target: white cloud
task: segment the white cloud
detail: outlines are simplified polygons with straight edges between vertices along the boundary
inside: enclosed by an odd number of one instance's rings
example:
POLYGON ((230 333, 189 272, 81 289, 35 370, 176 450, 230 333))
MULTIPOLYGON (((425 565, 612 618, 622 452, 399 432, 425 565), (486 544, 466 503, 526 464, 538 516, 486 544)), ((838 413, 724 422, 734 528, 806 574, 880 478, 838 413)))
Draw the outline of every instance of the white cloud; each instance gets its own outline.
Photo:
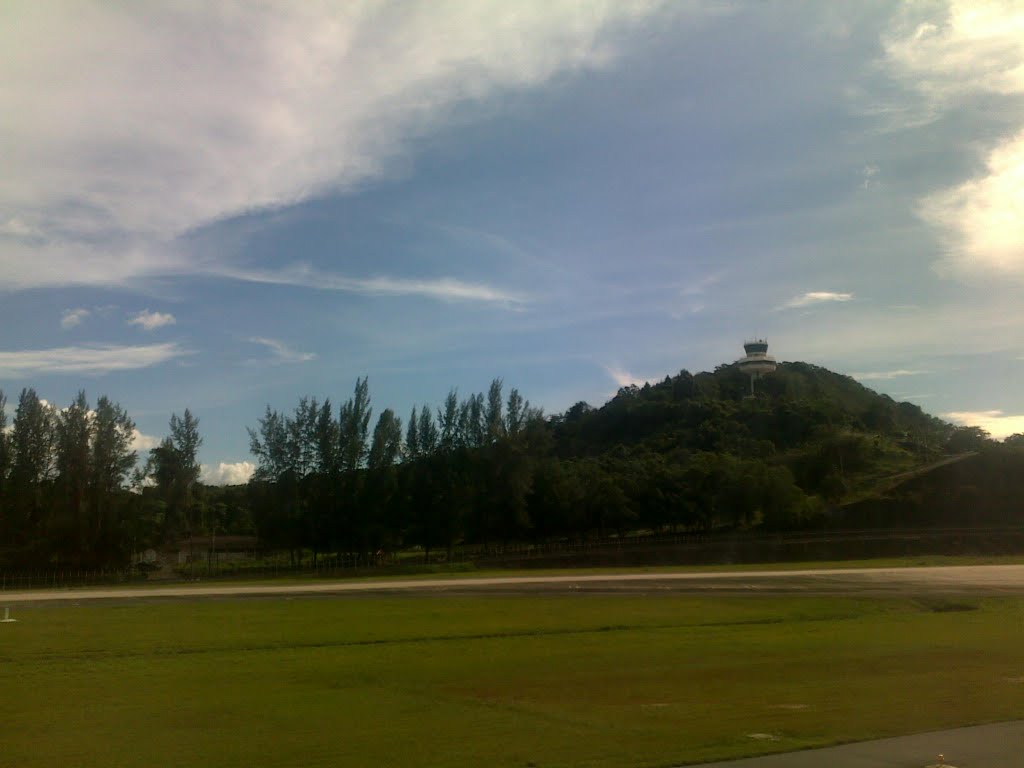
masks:
POLYGON ((891 380, 897 378, 927 374, 932 372, 927 370, 899 369, 894 370, 866 372, 856 372, 849 374, 853 378, 864 381, 873 380, 891 380))
MULTIPOLYGON (((175 237, 203 225, 258 209, 283 206, 355 185, 389 171, 415 138, 450 120, 462 105, 496 98, 508 90, 536 87, 563 73, 605 67, 616 59, 624 34, 652 17, 661 4, 658 0, 527 0, 466 3, 454 0, 414 4, 383 1, 329 4, 273 0, 253 5, 229 2, 146 4, 19 3, 7 8, 0 30, 0 70, 6 74, 0 97, 0 145, 18 150, 7 154, 0 182, 0 216, 7 257, 0 262, 0 285, 10 289, 52 284, 122 284, 141 277, 190 273, 198 266, 175 246, 175 237)), ((686 4, 684 13, 703 14, 698 4, 686 4)))
POLYGON ((161 443, 160 438, 144 434, 137 429, 133 429, 131 448, 136 451, 146 451, 156 447, 161 443))
POLYGON ((82 308, 68 309, 63 311, 60 323, 61 327, 66 330, 76 327, 81 324, 84 319, 88 317, 91 313, 88 309, 82 308))
POLYGON ((929 196, 920 202, 919 212, 923 219, 940 230, 948 249, 947 263, 959 271, 970 273, 982 270, 1004 273, 1024 271, 1024 130, 1015 136, 999 144, 989 153, 986 164, 987 174, 929 196))
POLYGON ((839 302, 846 302, 852 300, 854 297, 852 293, 833 292, 825 291, 813 291, 799 295, 779 306, 777 309, 788 309, 801 308, 824 303, 839 302))
MULTIPOLYGON (((308 362, 316 358, 316 354, 309 352, 300 352, 289 347, 284 343, 278 340, 260 337, 253 337, 247 340, 252 343, 262 345, 268 348, 272 354, 272 356, 269 361, 274 364, 284 364, 308 362)), ((266 362, 266 360, 253 360, 252 362, 266 362)))
POLYGON ((884 65, 887 71, 921 101, 919 113, 908 120, 911 124, 929 121, 980 93, 1005 97, 997 102, 1001 121, 1016 121, 1019 130, 988 147, 984 173, 957 185, 925 196, 918 205, 919 216, 938 231, 947 253, 941 265, 967 277, 982 272, 1024 272, 1024 127, 1024 25, 1024 4, 1014 0, 951 0, 947 3, 930 2, 906 4, 896 17, 891 30, 883 37, 884 65))
POLYGON ((176 342, 141 346, 123 346, 102 344, 34 350, 0 351, 0 376, 14 378, 33 374, 74 373, 101 374, 116 371, 144 368, 163 363, 189 353, 176 342))
POLYGON ((868 164, 863 167, 860 174, 862 179, 861 186, 864 189, 868 189, 878 184, 878 182, 873 178, 878 175, 880 171, 879 165, 868 164))
POLYGON ((524 297, 483 284, 465 282, 451 278, 423 279, 412 279, 385 277, 355 278, 322 272, 303 265, 299 265, 279 270, 244 270, 221 267, 213 272, 219 276, 249 282, 300 287, 375 295, 412 295, 447 301, 472 301, 514 305, 522 304, 526 301, 524 297))
POLYGON ((943 418, 960 425, 980 427, 990 433, 993 438, 1002 439, 1012 434, 1024 433, 1024 415, 1009 415, 1000 410, 953 412, 942 414, 943 418))
POLYGON ((231 463, 220 462, 216 468, 208 465, 202 465, 200 479, 202 483, 209 485, 235 485, 247 483, 252 476, 256 468, 254 463, 247 461, 231 463))
POLYGON ((618 387, 639 386, 649 383, 653 380, 637 376, 618 366, 605 366, 604 369, 609 376, 614 380, 618 387))
POLYGON ((133 316, 127 321, 129 325, 137 325, 148 331, 176 323, 176 318, 170 313, 150 312, 147 308, 133 316))
POLYGON ((932 113, 936 114, 954 101, 971 92, 983 91, 1007 95, 1024 93, 1024 6, 1016 0, 950 0, 950 2, 921 2, 904 4, 894 20, 891 28, 883 37, 884 63, 891 75, 903 81, 925 99, 932 113))

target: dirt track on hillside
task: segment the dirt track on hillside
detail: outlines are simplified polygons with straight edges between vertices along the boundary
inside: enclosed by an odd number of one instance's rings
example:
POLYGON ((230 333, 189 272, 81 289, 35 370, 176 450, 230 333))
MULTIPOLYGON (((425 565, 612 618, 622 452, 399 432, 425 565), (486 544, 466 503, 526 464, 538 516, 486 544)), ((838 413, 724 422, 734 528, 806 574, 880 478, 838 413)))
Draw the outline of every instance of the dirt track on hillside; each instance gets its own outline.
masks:
POLYGON ((952 594, 1024 594, 1024 565, 990 565, 904 568, 822 569, 671 573, 637 573, 410 579, 380 579, 262 584, 188 584, 169 586, 86 588, 0 592, 0 605, 105 599, 151 599, 160 598, 191 599, 237 597, 313 595, 368 595, 386 593, 438 594, 623 593, 862 594, 866 595, 939 593, 952 594))

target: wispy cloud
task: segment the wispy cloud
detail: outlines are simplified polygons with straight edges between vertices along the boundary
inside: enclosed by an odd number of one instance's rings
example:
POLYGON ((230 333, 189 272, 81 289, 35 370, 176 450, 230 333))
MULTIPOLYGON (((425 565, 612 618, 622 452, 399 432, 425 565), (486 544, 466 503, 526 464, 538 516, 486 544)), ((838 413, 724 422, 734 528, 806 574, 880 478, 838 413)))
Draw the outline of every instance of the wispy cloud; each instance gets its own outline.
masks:
MULTIPOLYGON (((273 354, 268 360, 273 364, 289 364, 307 362, 316 358, 316 354, 309 352, 303 352, 295 350, 278 340, 261 337, 251 337, 248 341, 265 347, 273 354)), ((269 362, 267 359, 249 361, 252 362, 269 362)))
MULTIPOLYGON (((146 4, 128 9, 118 4, 88 4, 69 14, 62 6, 12 5, 0 27, 0 50, 7 77, 0 102, 4 118, 0 144, 19 148, 6 159, 0 186, 0 208, 7 216, 0 233, 16 251, 0 262, 0 286, 7 290, 41 285, 83 283, 116 284, 146 276, 188 273, 195 268, 189 257, 166 247, 177 236, 218 220, 255 210, 288 205, 353 186, 391 171, 416 137, 447 123, 454 111, 517 89, 534 88, 563 73, 605 68, 615 61, 627 35, 659 11, 661 0, 518 0, 514 2, 442 2, 411 6, 384 2, 328 4, 273 0, 252 6, 223 2, 177 5, 171 11, 146 4), (168 51, 189 50, 189 66, 168 66, 168 51)), ((706 15, 699 2, 677 12, 706 15)))
POLYGON ((216 467, 209 465, 202 464, 200 478, 203 483, 209 485, 235 485, 247 483, 252 476, 256 468, 254 463, 246 461, 230 463, 220 462, 216 467))
POLYGON ((97 375, 110 372, 151 367, 188 354, 178 343, 171 342, 161 344, 138 346, 124 346, 99 344, 34 350, 0 351, 0 376, 13 378, 34 374, 53 374, 80 373, 97 375))
POLYGON ((74 309, 66 309, 62 314, 60 324, 63 329, 67 330, 78 326, 91 314, 90 310, 83 308, 78 308, 74 309))
POLYGON ((861 188, 868 189, 879 184, 875 178, 880 172, 879 166, 872 164, 867 164, 861 170, 861 188))
POLYGON ((381 276, 366 278, 356 278, 319 271, 303 265, 280 270, 246 270, 227 268, 220 268, 211 273, 221 277, 256 283, 281 285, 375 295, 418 296, 445 301, 469 301, 518 306, 526 303, 527 299, 520 295, 483 284, 466 282, 453 278, 418 279, 381 276))
POLYGON ((723 271, 709 274, 688 282, 680 291, 680 295, 685 296, 695 296, 704 294, 710 287, 720 282, 724 276, 723 271))
POLYGON ((1002 439, 1012 434, 1024 433, 1024 415, 1014 415, 1006 414, 1000 410, 977 411, 951 412, 942 414, 942 417, 956 424, 967 426, 977 426, 989 432, 994 439, 1002 439))
POLYGON ((864 372, 856 372, 849 374, 853 378, 864 381, 877 380, 890 380, 903 377, 913 376, 931 373, 931 371, 925 370, 901 369, 894 369, 896 370, 864 372))
POLYGON ((171 313, 151 312, 147 309, 138 312, 127 321, 129 325, 136 325, 148 331, 174 324, 176 323, 176 319, 171 313))
POLYGON ((800 308, 826 303, 840 302, 846 302, 850 301, 854 298, 853 293, 824 291, 811 291, 795 297, 776 308, 782 310, 800 308))

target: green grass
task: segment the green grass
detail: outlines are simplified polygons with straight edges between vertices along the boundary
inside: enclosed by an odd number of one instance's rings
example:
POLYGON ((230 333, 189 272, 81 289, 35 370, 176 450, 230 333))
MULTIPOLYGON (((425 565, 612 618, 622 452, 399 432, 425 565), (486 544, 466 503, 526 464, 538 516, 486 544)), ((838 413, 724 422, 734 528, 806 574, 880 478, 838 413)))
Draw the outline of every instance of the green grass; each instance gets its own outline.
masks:
POLYGON ((417 597, 118 602, 17 608, 18 624, 0 625, 0 764, 7 766, 411 766, 663 766, 805 747, 1024 716, 1024 600, 1007 598, 883 599, 663 596, 417 597), (750 738, 753 733, 770 734, 774 740, 750 738))

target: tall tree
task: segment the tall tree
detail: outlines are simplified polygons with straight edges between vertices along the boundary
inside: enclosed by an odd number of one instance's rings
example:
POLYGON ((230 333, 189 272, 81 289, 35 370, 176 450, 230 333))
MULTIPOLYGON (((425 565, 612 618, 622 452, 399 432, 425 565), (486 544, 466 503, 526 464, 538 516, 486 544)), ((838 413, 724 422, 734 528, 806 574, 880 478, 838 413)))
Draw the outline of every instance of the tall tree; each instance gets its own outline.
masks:
POLYGON ((457 391, 453 387, 446 397, 443 409, 438 408, 439 440, 439 447, 444 452, 451 452, 460 441, 459 407, 457 391))
POLYGON ((512 388, 507 399, 505 422, 505 433, 514 438, 523 427, 530 410, 529 401, 524 401, 517 388, 512 388))
POLYGON ((150 451, 150 468, 159 493, 165 504, 165 537, 177 536, 184 532, 192 533, 195 518, 193 506, 195 488, 200 476, 200 467, 197 456, 198 450, 202 443, 202 438, 199 433, 199 420, 186 408, 182 417, 172 414, 169 425, 170 433, 157 448, 150 451))
POLYGON ((92 479, 92 446, 95 429, 95 420, 83 390, 70 405, 55 417, 55 437, 57 480, 57 492, 56 529, 52 533, 63 557, 80 564, 87 555, 91 543, 88 519, 88 493, 92 479))
POLYGON ((503 381, 499 378, 495 378, 491 383, 488 391, 485 418, 488 442, 493 442, 503 436, 504 432, 502 393, 503 381))
POLYGON ((382 410, 375 428, 368 459, 368 468, 372 470, 390 468, 398 459, 401 448, 401 422, 390 408, 382 410))
POLYGON ((353 396, 341 406, 339 413, 339 453, 342 472, 352 472, 362 467, 366 458, 369 421, 371 416, 370 399, 368 388, 368 378, 357 379, 353 396))
POLYGON ((439 434, 438 429, 434 421, 431 409, 426 404, 420 409, 418 431, 419 451, 420 455, 429 455, 434 453, 438 447, 439 439, 439 434))
MULTIPOLYGON (((0 539, 6 541, 10 538, 7 530, 9 501, 8 496, 8 477, 10 470, 11 459, 10 440, 7 430, 6 397, 0 389, 0 539)), ((0 550, 0 563, 4 556, 0 550)))
POLYGON ((404 456, 406 460, 415 460, 420 454, 420 445, 419 441, 417 408, 413 406, 409 419, 406 433, 404 451, 404 456))
POLYGON ((132 448, 135 425, 123 408, 102 395, 97 402, 93 420, 93 441, 90 459, 91 481, 91 536, 94 552, 94 564, 100 564, 124 558, 127 532, 124 517, 124 497, 121 493, 137 460, 137 454, 132 448))
POLYGON ((10 490, 12 503, 8 531, 12 548, 24 558, 32 559, 33 550, 38 550, 44 542, 41 535, 45 521, 44 484, 52 479, 54 464, 54 410, 38 396, 33 388, 22 389, 14 418, 10 439, 11 451, 10 490))

